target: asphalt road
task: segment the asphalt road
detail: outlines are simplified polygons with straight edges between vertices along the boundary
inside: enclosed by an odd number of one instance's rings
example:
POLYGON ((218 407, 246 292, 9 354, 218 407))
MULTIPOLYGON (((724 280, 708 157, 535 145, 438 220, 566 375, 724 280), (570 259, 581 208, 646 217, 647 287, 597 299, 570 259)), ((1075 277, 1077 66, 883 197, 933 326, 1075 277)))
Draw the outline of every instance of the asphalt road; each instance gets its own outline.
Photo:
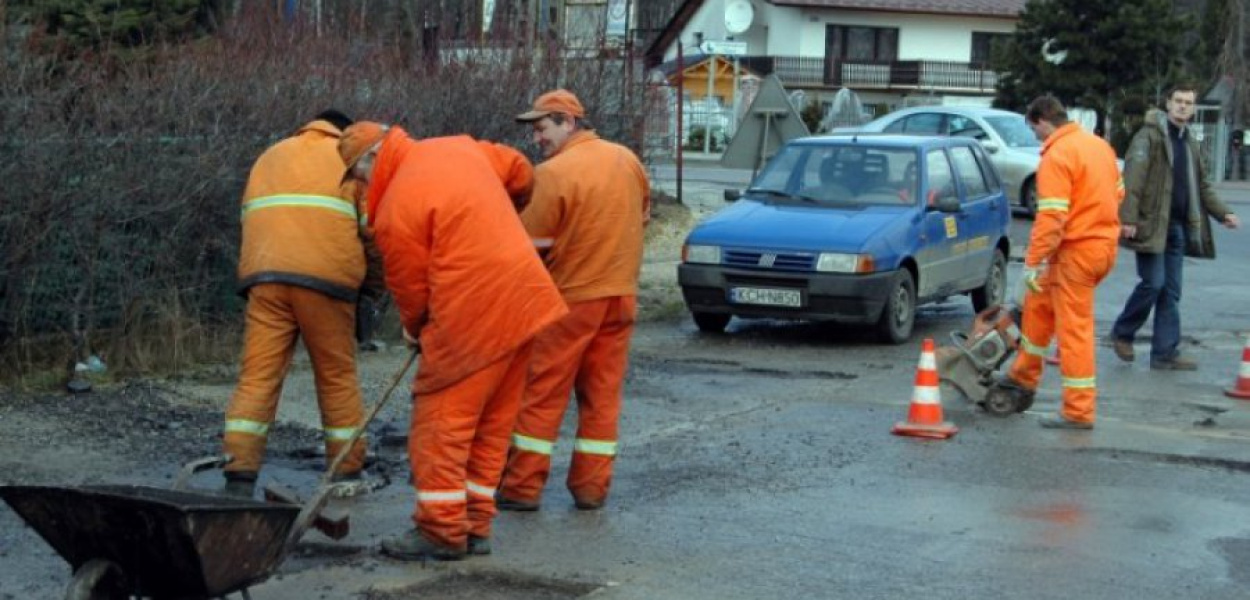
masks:
MULTIPOLYGON (((1033 411, 1008 418, 991 418, 948 390, 942 394, 946 417, 961 429, 950 441, 927 441, 890 435, 891 426, 908 414, 921 337, 945 340, 950 331, 965 329, 973 311, 965 298, 922 309, 913 344, 882 346, 863 330, 818 324, 735 320, 725 335, 701 335, 687 316, 640 325, 634 340, 614 486, 609 505, 600 512, 577 512, 563 486, 572 431, 567 421, 541 511, 504 514, 496 521, 495 554, 458 563, 415 565, 379 557, 377 541, 408 528, 413 492, 398 475, 393 484, 356 501, 350 537, 335 543, 312 533, 276 576, 251 590, 257 600, 324 598, 591 598, 598 599, 941 598, 1224 599, 1246 597, 1250 588, 1250 403, 1222 395, 1234 382, 1244 339, 1250 331, 1250 230, 1216 234, 1221 259, 1186 262, 1185 351, 1202 364, 1196 373, 1161 373, 1118 361, 1107 347, 1099 348, 1099 422, 1093 432, 1057 432, 1037 427, 1036 413, 1056 409, 1059 391, 1056 375, 1048 373, 1033 411)), ((0 598, 57 598, 63 596, 69 570, 33 533, 9 530, 0 553, 0 598)), ((1105 332, 1135 280, 1132 256, 1124 256, 1098 295, 1097 331, 1105 332)), ((367 399, 373 399, 405 357, 399 348, 365 356, 360 366, 367 399)), ((319 459, 275 456, 264 474, 306 492, 312 485, 319 459)), ((165 485, 173 464, 156 474, 129 465, 121 481, 165 485)), ((392 432, 406 429, 407 408, 398 401, 381 418, 392 432)), ((315 426, 315 411, 292 412, 297 401, 285 400, 280 418, 315 426)), ((1250 189, 1226 189, 1226 197, 1250 217, 1250 189)), ((380 446, 382 461, 402 465, 402 447, 380 446)), ((297 367, 287 389, 308 389, 309 371, 297 367)), ((714 210, 713 181, 694 191, 709 202, 696 210, 714 210)), ((109 440, 82 440, 89 451, 107 457, 109 440)), ((1027 238, 1028 219, 1016 219, 1014 237, 1027 238)))
MULTIPOLYGON (((1196 373, 1151 373, 1144 362, 1121 364, 1105 346, 1099 350, 1100 419, 1094 432, 1054 432, 1036 426, 1036 414, 1058 407, 1058 378, 1048 374, 1033 411, 1006 419, 990 417, 946 389, 946 416, 962 429, 951 441, 925 441, 889 435, 890 427, 907 415, 921 337, 941 339, 966 326, 973 313, 965 298, 921 310, 914 344, 882 346, 861 330, 816 324, 734 320, 727 335, 701 335, 688 318, 640 326, 635 339, 612 503, 601 513, 576 512, 562 486, 568 443, 562 444, 541 512, 500 516, 494 557, 461 563, 471 581, 498 575, 582 586, 588 597, 613 599, 896 598, 1229 598, 1246 596, 1250 580, 1250 514, 1246 510, 1250 456, 1250 404, 1222 395, 1235 379, 1243 341, 1250 328, 1250 233, 1219 231, 1220 260, 1186 262, 1185 351, 1202 364, 1196 373)), ((404 589, 414 598, 448 572, 446 565, 419 569, 375 558, 370 540, 404 522, 411 491, 395 486, 368 500, 372 510, 358 514, 361 554, 330 570, 306 568, 258 589, 257 598, 296 598, 309 589, 344 591, 365 566, 374 589, 404 589)), ((1132 256, 1125 256, 1099 293, 1097 328, 1105 332, 1135 280, 1132 256)), ((1235 188, 1225 195, 1238 206, 1250 205, 1250 193, 1235 188)), ((1027 240, 1028 219, 1016 219, 1014 237, 1027 240)))

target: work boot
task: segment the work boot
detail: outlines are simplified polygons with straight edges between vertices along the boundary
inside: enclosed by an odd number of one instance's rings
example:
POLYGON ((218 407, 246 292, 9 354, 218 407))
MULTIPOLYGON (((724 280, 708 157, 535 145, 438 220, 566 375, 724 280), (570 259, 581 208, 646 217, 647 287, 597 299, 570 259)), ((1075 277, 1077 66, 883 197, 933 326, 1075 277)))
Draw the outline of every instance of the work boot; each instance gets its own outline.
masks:
POLYGON ((1151 370, 1182 371, 1194 371, 1198 369, 1197 363, 1191 360, 1181 357, 1179 355, 1169 360, 1152 360, 1150 366, 1151 370))
POLYGON ((470 534, 468 537, 467 550, 468 555, 482 556, 489 555, 493 552, 490 538, 477 536, 470 534))
POLYGON ((529 502, 510 499, 498 494, 496 500, 496 507, 502 511, 527 512, 537 511, 541 505, 537 502, 529 502))
POLYGON ((1135 353, 1133 345, 1131 341, 1112 337, 1112 347, 1117 357, 1126 362, 1133 362, 1135 359, 1135 353))
POLYGON ((601 509, 606 503, 606 499, 591 500, 589 499, 579 498, 575 496, 574 499, 576 508, 580 510, 589 511, 601 509))
POLYGON ((442 545, 429 540, 416 529, 411 529, 403 534, 382 541, 381 550, 383 554, 400 560, 423 561, 432 559, 445 561, 460 560, 466 556, 466 549, 442 545))
POLYGON ((1044 428, 1053 429, 1086 430, 1091 430, 1094 426, 1093 422, 1079 422, 1070 420, 1058 413, 1043 415, 1039 421, 1039 425, 1044 428))

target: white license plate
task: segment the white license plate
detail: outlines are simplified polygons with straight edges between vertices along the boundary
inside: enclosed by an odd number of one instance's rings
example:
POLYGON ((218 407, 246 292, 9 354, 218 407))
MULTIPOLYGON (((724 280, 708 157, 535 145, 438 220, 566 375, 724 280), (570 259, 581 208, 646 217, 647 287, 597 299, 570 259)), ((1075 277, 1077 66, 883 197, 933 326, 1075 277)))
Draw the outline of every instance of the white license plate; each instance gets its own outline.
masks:
POLYGON ((747 304, 792 307, 797 308, 802 307, 802 299, 800 291, 787 289, 758 288, 742 287, 735 287, 730 289, 729 297, 731 302, 741 304, 747 304))

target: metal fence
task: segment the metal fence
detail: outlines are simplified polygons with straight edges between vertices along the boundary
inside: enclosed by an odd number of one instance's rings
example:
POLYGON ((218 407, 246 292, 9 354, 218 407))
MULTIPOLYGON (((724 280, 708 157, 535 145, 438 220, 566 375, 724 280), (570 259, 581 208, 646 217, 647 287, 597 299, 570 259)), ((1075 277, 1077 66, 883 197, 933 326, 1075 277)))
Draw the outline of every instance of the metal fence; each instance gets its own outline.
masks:
POLYGON ((821 57, 771 56, 745 56, 740 59, 741 64, 761 75, 776 74, 787 87, 846 87, 888 89, 912 89, 993 92, 998 80, 998 74, 983 64, 966 62, 919 60, 903 60, 887 61, 838 59, 821 57))
MULTIPOLYGON (((740 115, 735 116, 735 106, 726 105, 714 97, 711 102, 704 99, 693 100, 686 98, 682 101, 679 126, 677 98, 679 93, 675 86, 650 86, 647 92, 649 99, 646 120, 646 154, 653 157, 674 157, 679 145, 684 152, 722 153, 736 132, 740 115)), ((745 105, 740 105, 737 110, 745 110, 745 105)))

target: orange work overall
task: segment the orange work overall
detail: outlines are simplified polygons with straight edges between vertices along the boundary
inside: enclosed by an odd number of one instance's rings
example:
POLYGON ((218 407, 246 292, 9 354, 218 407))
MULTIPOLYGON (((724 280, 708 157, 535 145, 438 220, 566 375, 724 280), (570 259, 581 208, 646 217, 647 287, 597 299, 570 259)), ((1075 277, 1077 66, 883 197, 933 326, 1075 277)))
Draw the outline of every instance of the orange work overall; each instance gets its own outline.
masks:
POLYGON ((569 402, 570 391, 575 390, 578 407, 578 427, 566 486, 579 502, 600 503, 608 496, 618 437, 618 425, 629 344, 634 326, 636 303, 635 296, 618 296, 571 304, 569 314, 539 334, 535 341, 532 370, 513 438, 513 449, 500 494, 507 499, 537 503, 548 477, 559 429, 569 402))
POLYGON ((1067 244, 1062 246, 1040 280, 1043 290, 1028 296, 1024 306, 1020 352, 1010 370, 1009 377, 1027 389, 1035 390, 1040 383, 1046 351, 1055 335, 1060 339, 1058 354, 1062 376, 1063 417, 1074 422, 1091 423, 1095 420, 1097 395, 1094 326, 1095 289, 1115 265, 1116 247, 1099 239, 1085 243, 1067 244))
POLYGON ((475 372, 457 383, 432 393, 414 394, 408 450, 417 498, 413 519, 419 530, 433 541, 446 546, 460 548, 466 547, 468 535, 485 538, 490 536, 492 521, 497 512, 494 497, 507 456, 510 434, 520 407, 531 356, 530 343, 475 372))
POLYGON ((1026 267, 1037 268, 1048 265, 1038 280, 1042 290, 1025 296, 1020 351, 1007 376, 1030 391, 1039 386, 1048 345, 1055 334, 1059 336, 1059 357, 1063 391, 1062 416, 1072 422, 1091 423, 1095 420, 1097 392, 1094 335, 1094 308, 1095 288, 1114 267, 1120 228, 1118 208, 1125 191, 1115 160, 1115 154, 1106 141, 1082 130, 1077 123, 1066 123, 1049 135, 1044 143, 1037 176, 1038 207, 1025 260, 1026 267))

